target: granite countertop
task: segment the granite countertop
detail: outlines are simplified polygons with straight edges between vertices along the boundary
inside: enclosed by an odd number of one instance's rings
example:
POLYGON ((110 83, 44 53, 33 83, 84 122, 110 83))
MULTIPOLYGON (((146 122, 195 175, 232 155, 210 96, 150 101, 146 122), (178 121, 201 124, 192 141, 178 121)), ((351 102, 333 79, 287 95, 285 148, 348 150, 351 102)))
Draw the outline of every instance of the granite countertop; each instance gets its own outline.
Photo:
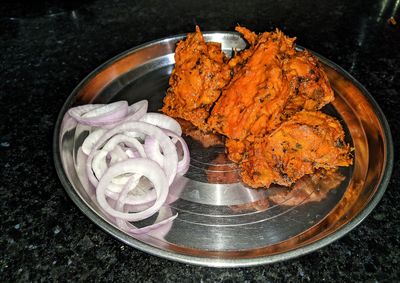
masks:
POLYGON ((0 84, 0 231, 0 281, 46 281, 85 280, 190 281, 224 282, 245 281, 286 282, 309 281, 336 281, 391 282, 400 280, 400 216, 397 208, 400 201, 400 168, 398 152, 400 129, 400 23, 393 25, 387 22, 392 15, 400 22, 398 1, 208 1, 130 1, 126 0, 60 1, 41 0, 35 7, 24 1, 6 1, 0 8, 1 79, 0 84), (52 158, 52 135, 57 116, 64 102, 73 89, 86 75, 103 62, 125 50, 142 43, 170 35, 192 31, 197 23, 205 30, 232 30, 237 23, 259 32, 278 27, 289 35, 298 37, 298 43, 319 53, 345 68, 371 92, 388 119, 394 139, 395 161, 392 177, 383 199, 363 223, 338 241, 313 253, 285 262, 249 268, 220 269, 192 266, 155 257, 126 246, 101 230, 86 217, 67 196, 56 174, 52 158))

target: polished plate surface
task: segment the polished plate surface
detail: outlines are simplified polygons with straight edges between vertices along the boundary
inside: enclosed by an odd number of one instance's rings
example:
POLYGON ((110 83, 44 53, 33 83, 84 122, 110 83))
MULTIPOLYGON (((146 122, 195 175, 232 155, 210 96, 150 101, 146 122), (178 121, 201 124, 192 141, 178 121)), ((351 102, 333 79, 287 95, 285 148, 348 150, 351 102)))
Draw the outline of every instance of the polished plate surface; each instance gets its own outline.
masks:
MULTIPOLYGON (((105 63, 84 79, 67 100, 61 112, 56 126, 54 140, 54 156, 56 168, 63 185, 72 199, 87 216, 104 230, 127 244, 146 252, 177 261, 207 266, 226 267, 258 265, 292 258, 315 250, 328 244, 342 236, 359 224, 372 210, 383 195, 391 174, 393 159, 393 150, 389 127, 383 114, 371 96, 358 82, 342 69, 328 60, 316 55, 323 64, 335 93, 336 100, 322 110, 338 118, 344 127, 347 141, 354 147, 354 166, 339 169, 338 174, 327 179, 319 179, 315 177, 304 177, 291 189, 275 186, 267 190, 252 190, 241 183, 236 165, 227 160, 222 145, 205 146, 193 138, 185 136, 191 152, 191 164, 188 173, 174 182, 171 187, 167 205, 163 207, 163 214, 179 214, 173 223, 145 235, 130 235, 118 229, 101 211, 93 199, 93 194, 85 180, 81 180, 77 174, 80 145, 91 129, 83 127, 61 127, 62 117, 70 107, 90 103, 106 103, 119 100, 127 100, 130 104, 143 99, 149 100, 149 111, 156 111, 161 108, 174 62, 174 46, 184 36, 176 36, 149 43, 127 51, 105 63)), ((206 41, 222 42, 222 49, 230 56, 233 49, 242 49, 246 45, 238 33, 211 32, 204 34, 206 41)), ((150 221, 157 219, 155 215, 150 221)))

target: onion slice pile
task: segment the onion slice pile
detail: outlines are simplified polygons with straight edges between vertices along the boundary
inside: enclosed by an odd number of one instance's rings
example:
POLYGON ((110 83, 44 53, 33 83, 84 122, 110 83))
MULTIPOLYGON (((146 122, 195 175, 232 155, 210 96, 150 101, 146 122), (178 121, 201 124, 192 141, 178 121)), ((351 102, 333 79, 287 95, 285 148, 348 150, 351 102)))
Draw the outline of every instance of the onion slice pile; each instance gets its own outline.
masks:
POLYGON ((169 216, 164 219, 159 215, 155 224, 139 228, 130 223, 146 219, 160 211, 167 199, 170 185, 174 182, 175 178, 186 173, 189 167, 190 159, 188 147, 181 136, 182 132, 180 125, 176 120, 165 115, 157 113, 147 113, 148 103, 146 99, 129 106, 126 101, 120 101, 108 104, 90 104, 72 108, 67 112, 65 118, 76 120, 77 125, 81 124, 91 127, 90 133, 83 142, 79 152, 85 156, 85 167, 82 175, 95 189, 95 197, 98 204, 107 215, 114 219, 116 224, 123 230, 137 234, 146 233, 170 222, 178 215, 169 216))

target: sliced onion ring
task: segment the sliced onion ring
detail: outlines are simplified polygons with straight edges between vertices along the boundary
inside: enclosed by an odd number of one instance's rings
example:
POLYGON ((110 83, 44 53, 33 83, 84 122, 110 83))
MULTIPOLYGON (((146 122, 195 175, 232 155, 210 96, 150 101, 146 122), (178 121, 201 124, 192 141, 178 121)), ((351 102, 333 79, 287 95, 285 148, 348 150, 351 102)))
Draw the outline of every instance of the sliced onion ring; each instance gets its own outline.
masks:
POLYGON ((165 202, 169 190, 169 186, 167 178, 164 172, 157 163, 148 159, 139 158, 122 161, 109 168, 100 180, 96 191, 98 204, 109 214, 115 217, 129 221, 139 221, 149 217, 158 211, 165 202), (129 173, 135 173, 144 176, 152 182, 156 191, 157 198, 154 204, 146 210, 135 213, 129 213, 118 211, 111 207, 107 201, 105 193, 107 186, 112 180, 114 178, 122 174, 126 174, 129 173))
POLYGON ((181 144, 183 152, 183 156, 181 160, 178 161, 177 169, 177 173, 180 173, 178 174, 183 175, 188 171, 190 163, 190 154, 189 149, 186 143, 182 137, 173 132, 168 130, 164 130, 164 131, 168 136, 173 138, 175 139, 181 144))
POLYGON ((94 147, 89 155, 87 162, 88 171, 87 172, 89 180, 95 187, 98 183, 98 181, 102 176, 106 170, 107 166, 106 157, 110 152, 114 150, 116 146, 120 143, 124 143, 129 146, 134 148, 137 150, 141 157, 146 157, 146 154, 144 150, 143 146, 137 139, 121 134, 116 134, 109 139, 102 147, 101 149, 97 149, 98 144, 102 143, 102 139, 104 136, 100 139, 98 141, 94 147))
POLYGON ((148 108, 148 101, 146 100, 142 100, 140 101, 135 103, 129 106, 128 109, 127 115, 122 119, 121 120, 114 123, 104 125, 104 128, 110 129, 120 124, 125 123, 131 121, 139 121, 139 119, 143 117, 146 113, 148 108))
POLYGON ((125 100, 116 102, 104 105, 100 105, 93 104, 93 106, 86 105, 73 108, 68 111, 69 115, 70 115, 80 123, 85 125, 94 126, 100 126, 113 123, 121 120, 127 115, 128 111, 128 104, 125 100))
POLYGON ((116 145, 113 150, 109 151, 108 153, 108 157, 110 158, 109 162, 109 166, 111 166, 116 163, 127 159, 131 157, 124 151, 120 145, 116 145))
POLYGON ((163 169, 168 178, 168 182, 170 185, 173 181, 177 172, 178 158, 175 146, 167 135, 160 129, 155 126, 142 122, 128 122, 120 125, 108 131, 103 136, 97 143, 94 147, 91 153, 88 157, 87 164, 87 174, 89 179, 94 186, 98 185, 98 180, 94 177, 92 168, 92 164, 94 152, 99 149, 102 145, 112 137, 120 133, 124 133, 130 131, 143 133, 150 136, 154 137, 159 143, 163 153, 164 157, 163 169))
POLYGON ((82 151, 87 155, 89 155, 93 147, 101 137, 106 131, 107 130, 99 128, 94 131, 87 136, 82 145, 82 151))
POLYGON ((182 131, 178 122, 168 116, 157 113, 147 113, 148 101, 143 100, 129 106, 125 100, 109 104, 89 104, 70 109, 65 115, 62 128, 65 132, 76 125, 76 129, 81 129, 81 133, 91 132, 86 138, 78 152, 80 158, 78 168, 85 181, 85 187, 90 188, 90 182, 96 189, 93 193, 93 200, 98 203, 101 211, 109 218, 116 222, 121 229, 130 233, 140 234, 149 232, 161 226, 168 232, 176 215, 172 215, 170 208, 162 206, 168 201, 169 187, 178 175, 182 175, 187 171, 189 155, 187 145, 181 136, 182 131), (128 221, 139 221, 152 216, 155 212, 160 212, 154 224, 140 228, 134 226, 128 221), (163 209, 169 209, 169 213, 162 213, 163 209), (180 148, 183 152, 183 157, 179 152, 180 148))
POLYGON ((182 130, 180 124, 174 119, 166 115, 158 113, 147 113, 139 120, 159 127, 163 129, 169 130, 175 133, 180 136, 182 135, 182 130))
POLYGON ((160 146, 157 140, 154 138, 150 136, 145 137, 144 150, 147 156, 151 159, 155 161, 161 166, 163 166, 164 161, 164 157, 160 150, 160 146))
POLYGON ((95 109, 105 106, 105 104, 85 104, 87 105, 83 105, 79 106, 69 109, 67 113, 76 120, 77 120, 83 115, 95 109))

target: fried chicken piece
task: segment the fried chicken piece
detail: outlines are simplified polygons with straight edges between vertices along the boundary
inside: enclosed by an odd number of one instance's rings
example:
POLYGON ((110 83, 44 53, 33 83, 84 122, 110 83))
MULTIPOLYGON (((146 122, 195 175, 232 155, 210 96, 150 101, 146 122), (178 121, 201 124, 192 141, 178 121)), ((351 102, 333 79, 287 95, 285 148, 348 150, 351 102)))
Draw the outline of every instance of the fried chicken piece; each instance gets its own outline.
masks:
POLYGON ((196 32, 189 34, 185 40, 180 41, 177 45, 175 53, 175 67, 171 75, 169 82, 170 87, 164 100, 164 105, 161 110, 168 115, 177 118, 181 118, 189 121, 202 130, 207 130, 206 120, 209 115, 210 109, 219 96, 223 87, 227 84, 230 79, 230 69, 226 63, 227 59, 222 51, 220 43, 205 42, 202 34, 198 26, 196 26, 196 32))
POLYGON ((349 145, 344 142, 344 132, 340 124, 336 119, 321 112, 317 112, 301 111, 296 114, 269 135, 254 142, 250 148, 248 156, 241 164, 241 174, 244 182, 254 188, 261 187, 268 187, 273 183, 285 186, 289 186, 305 175, 311 174, 317 169, 334 170, 341 166, 349 166, 352 162, 349 145))
POLYGON ((320 109, 327 104, 334 100, 334 94, 327 77, 322 67, 319 63, 316 57, 306 50, 304 51, 296 51, 296 53, 291 56, 289 56, 283 60, 283 68, 289 82, 290 82, 291 94, 282 114, 282 119, 285 120, 297 112, 303 109, 310 111, 315 111, 320 109))
MULTIPOLYGON (((252 142, 252 136, 259 137, 264 135, 278 126, 280 122, 280 115, 289 99, 290 91, 289 83, 282 69, 282 63, 278 56, 292 48, 293 40, 287 37, 281 32, 277 30, 276 32, 266 32, 260 35, 255 39, 253 35, 248 36, 250 41, 255 43, 249 49, 245 55, 246 59, 242 66, 238 69, 230 83, 223 90, 221 96, 217 101, 211 113, 208 123, 212 129, 235 141, 230 142, 239 148, 246 148, 246 139, 252 142)), ((230 149, 229 142, 227 144, 228 151, 233 161, 240 161, 239 157, 243 153, 236 154, 235 150, 230 149)))

